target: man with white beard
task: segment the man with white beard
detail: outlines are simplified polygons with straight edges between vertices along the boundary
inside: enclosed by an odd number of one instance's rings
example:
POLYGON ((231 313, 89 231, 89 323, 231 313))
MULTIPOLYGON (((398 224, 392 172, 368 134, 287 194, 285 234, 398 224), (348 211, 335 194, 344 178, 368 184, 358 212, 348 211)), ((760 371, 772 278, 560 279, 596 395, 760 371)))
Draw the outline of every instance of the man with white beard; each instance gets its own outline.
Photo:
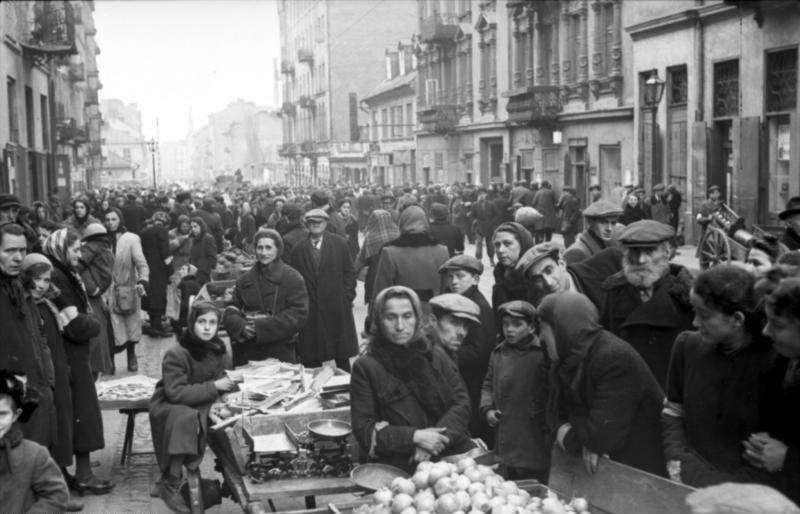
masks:
POLYGON ((623 269, 608 278, 603 285, 605 293, 600 321, 603 326, 632 345, 640 354, 663 387, 666 381, 667 371, 672 348, 676 336, 683 331, 692 329, 693 312, 689 299, 692 277, 686 268, 669 262, 675 231, 671 226, 652 220, 642 220, 628 225, 618 238, 623 247, 623 269))

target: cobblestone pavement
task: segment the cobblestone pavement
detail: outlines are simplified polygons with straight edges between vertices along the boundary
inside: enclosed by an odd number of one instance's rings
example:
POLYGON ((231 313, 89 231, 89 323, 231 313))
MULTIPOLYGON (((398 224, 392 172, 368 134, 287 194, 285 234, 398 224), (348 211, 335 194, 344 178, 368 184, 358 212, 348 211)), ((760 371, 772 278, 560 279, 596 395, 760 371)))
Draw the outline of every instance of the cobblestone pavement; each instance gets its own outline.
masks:
MULTIPOLYGON (((87 496, 81 499, 87 513, 171 513, 159 498, 151 498, 150 493, 151 484, 158 473, 154 455, 150 452, 131 456, 125 465, 120 465, 120 460, 125 424, 125 417, 115 411, 105 411, 103 415, 106 438, 106 448, 92 455, 93 460, 99 461, 100 467, 94 470, 99 477, 110 477, 116 486, 111 494, 103 496, 87 496)), ((166 349, 175 342, 174 337, 166 339, 153 339, 145 337, 137 347, 140 373, 152 377, 159 378, 161 374, 161 360, 166 349)), ((145 412, 137 416, 133 449, 134 453, 152 451, 149 422, 145 412)), ((361 330, 367 312, 363 300, 363 283, 358 283, 358 295, 354 304, 354 314, 357 328, 361 330)), ((680 249, 675 261, 687 267, 695 273, 698 268, 694 253, 694 247, 686 246, 680 249)), ((491 300, 492 268, 484 254, 485 271, 481 278, 480 289, 487 299, 491 300)), ((293 510, 305 508, 302 498, 275 498, 274 502, 278 510, 293 510)), ((226 498, 221 505, 208 510, 214 513, 241 513, 241 507, 226 498)), ((219 478, 213 467, 213 455, 209 450, 201 468, 202 475, 207 478, 219 478)), ((126 358, 124 353, 116 356, 117 376, 108 378, 119 378, 130 374, 126 369, 126 358)), ((333 497, 318 498, 318 504, 323 505, 328 501, 351 498, 351 494, 333 497)), ((467 245, 466 252, 474 256, 474 246, 467 245)))

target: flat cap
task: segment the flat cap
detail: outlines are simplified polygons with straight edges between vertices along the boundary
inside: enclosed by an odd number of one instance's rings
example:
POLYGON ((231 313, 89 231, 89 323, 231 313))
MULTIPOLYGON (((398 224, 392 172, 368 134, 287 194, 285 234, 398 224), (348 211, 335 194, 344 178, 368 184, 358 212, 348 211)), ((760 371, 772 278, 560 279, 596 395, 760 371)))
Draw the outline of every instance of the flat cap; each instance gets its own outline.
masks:
POLYGON ((82 241, 84 241, 91 237, 95 235, 102 234, 107 234, 107 230, 103 224, 94 222, 87 225, 85 229, 82 237, 82 241))
POLYGON ((329 204, 329 198, 328 194, 324 191, 313 191, 310 198, 313 205, 318 206, 323 206, 329 204))
POLYGON ((19 199, 16 195, 10 194, 0 194, 0 209, 15 207, 23 207, 19 199))
POLYGON ((563 193, 564 192, 567 192, 574 195, 575 193, 576 195, 576 190, 574 187, 570 186, 566 186, 562 188, 563 193))
POLYGON ((721 192, 721 190, 719 186, 717 185, 710 185, 712 186, 708 187, 708 193, 715 192, 713 191, 720 192, 721 192))
POLYGON ((538 221, 544 218, 544 217, 539 211, 532 207, 528 206, 523 206, 518 209, 515 213, 514 221, 524 226, 529 227, 533 225, 538 221))
POLYGON ((588 218, 596 218, 617 217, 622 215, 622 209, 616 204, 605 199, 601 199, 592 203, 583 211, 583 215, 588 218))
POLYGON ((329 219, 329 215, 322 209, 312 209, 305 213, 304 218, 306 220, 321 220, 326 221, 329 219))
POLYGON ((526 319, 531 322, 535 320, 537 312, 534 306, 526 301, 516 300, 502 304, 498 309, 499 316, 509 316, 526 319))
POLYGON ((643 195, 645 192, 645 190, 643 186, 638 186, 632 191, 636 194, 642 193, 643 195))
POLYGON ((600 191, 601 190, 601 186, 598 184, 594 184, 590 186, 589 186, 588 190, 591 191, 596 190, 600 191))
POLYGON ((654 184, 653 189, 655 191, 662 191, 666 189, 666 187, 663 183, 659 183, 655 185, 654 184))
POLYGON ((478 323, 479 322, 480 308, 476 303, 462 295, 453 293, 447 293, 432 298, 429 303, 433 308, 437 308, 445 311, 453 316, 478 323))
POLYGON ((30 253, 25 256, 21 264, 22 271, 24 271, 35 265, 40 264, 46 264, 52 269, 52 264, 48 257, 40 253, 30 253))
POLYGON ((515 269, 526 275, 534 265, 546 258, 550 258, 557 262, 561 254, 564 250, 564 245, 557 241, 551 241, 538 244, 532 247, 525 252, 519 260, 515 269))
POLYGON ((381 196, 381 200, 385 202, 386 201, 395 201, 395 199, 394 195, 390 194, 385 194, 381 196))
POLYGON ((669 225, 653 220, 641 220, 627 225, 620 235, 618 240, 625 246, 630 247, 642 247, 655 246, 665 241, 671 240, 675 235, 675 230, 669 225))
POLYGON ((454 270, 463 269, 475 273, 479 275, 483 273, 484 267, 481 261, 471 255, 461 254, 453 257, 446 261, 439 269, 440 273, 450 270, 454 270))

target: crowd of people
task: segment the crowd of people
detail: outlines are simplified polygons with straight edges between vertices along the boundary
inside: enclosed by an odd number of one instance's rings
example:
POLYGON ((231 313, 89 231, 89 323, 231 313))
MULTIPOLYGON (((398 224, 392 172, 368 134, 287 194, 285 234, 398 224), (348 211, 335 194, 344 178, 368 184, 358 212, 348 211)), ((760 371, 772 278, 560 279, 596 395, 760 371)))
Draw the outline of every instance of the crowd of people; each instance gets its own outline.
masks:
MULTIPOLYGON (((605 457, 697 487, 730 481, 768 484, 798 502, 800 485, 800 198, 792 198, 779 216, 787 225, 781 236, 754 238, 744 262, 719 265, 695 275, 672 261, 683 232, 678 187, 628 188, 621 199, 603 198, 599 186, 591 187, 588 206, 582 207, 574 188, 520 182, 482 187, 466 184, 390 187, 275 187, 180 191, 102 190, 79 195, 66 207, 56 197, 27 207, 11 194, 0 194, 0 323, 9 328, 0 347, 0 421, 0 447, 32 451, 22 437, 45 447, 53 463, 36 462, 47 485, 9 505, 49 505, 50 511, 80 509, 65 486, 80 494, 110 494, 115 484, 94 474, 90 455, 106 444, 95 383, 100 376, 115 374, 114 354, 126 353, 128 371, 138 371, 137 346, 143 337, 177 339, 166 355, 149 413, 161 477, 158 491, 173 511, 188 512, 180 492, 182 469, 196 469, 203 457, 208 409, 223 394, 237 387, 224 368, 270 357, 315 368, 329 362, 351 373, 351 417, 363 457, 410 469, 419 462, 480 447, 494 448, 512 478, 548 479, 551 445, 579 455, 591 473, 605 457), (213 278, 220 256, 233 249, 254 258, 254 266, 238 277, 222 309, 214 302, 190 301, 213 278), (361 281, 368 313, 363 327, 356 327, 352 306, 361 281), (490 299, 478 289, 484 274, 484 245, 491 268, 490 299), (230 339, 231 356, 217 333, 222 329, 230 339), (465 254, 465 242, 475 246, 474 255, 465 254)), ((713 186, 696 222, 705 227, 719 202, 719 189, 713 186)), ((0 499, 21 494, 0 484, 0 499)))

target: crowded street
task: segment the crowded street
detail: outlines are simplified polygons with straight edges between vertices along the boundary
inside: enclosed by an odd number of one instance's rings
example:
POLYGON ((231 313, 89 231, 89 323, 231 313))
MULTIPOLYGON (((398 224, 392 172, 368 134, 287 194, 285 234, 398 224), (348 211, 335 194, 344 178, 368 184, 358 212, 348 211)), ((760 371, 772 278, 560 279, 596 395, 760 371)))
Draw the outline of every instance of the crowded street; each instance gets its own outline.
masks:
POLYGON ((800 514, 800 1, 711 0, 13 0, 0 2, 0 151, 0 513, 558 514, 800 514))

